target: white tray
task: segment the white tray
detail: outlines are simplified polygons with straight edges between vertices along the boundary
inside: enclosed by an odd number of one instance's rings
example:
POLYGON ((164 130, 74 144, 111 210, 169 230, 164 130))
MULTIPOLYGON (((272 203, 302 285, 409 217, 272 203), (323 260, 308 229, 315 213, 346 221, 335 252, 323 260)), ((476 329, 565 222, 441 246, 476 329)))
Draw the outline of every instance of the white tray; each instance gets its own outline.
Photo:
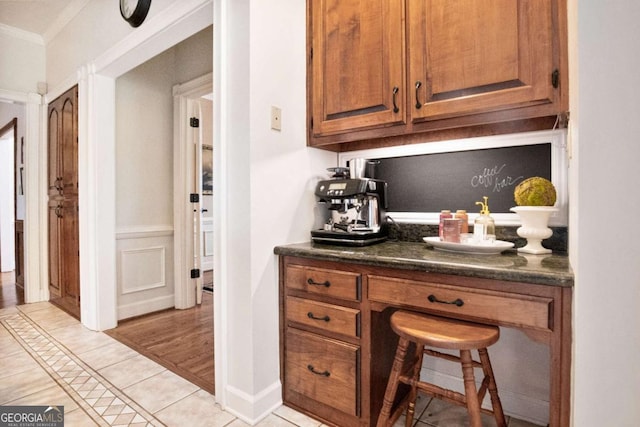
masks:
POLYGON ((458 243, 441 241, 439 237, 424 237, 423 240, 434 247, 435 249, 444 251, 465 253, 472 254, 497 254, 514 246, 514 243, 505 241, 497 240, 490 244, 458 243))

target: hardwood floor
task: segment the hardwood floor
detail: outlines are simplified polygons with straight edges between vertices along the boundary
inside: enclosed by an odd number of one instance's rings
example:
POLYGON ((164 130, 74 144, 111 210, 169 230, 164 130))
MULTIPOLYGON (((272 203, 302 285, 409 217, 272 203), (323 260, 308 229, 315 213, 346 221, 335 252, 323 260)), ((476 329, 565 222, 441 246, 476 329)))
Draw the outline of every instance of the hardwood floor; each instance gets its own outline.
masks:
POLYGON ((13 272, 6 272, 0 273, 0 309, 24 304, 24 289, 15 283, 15 273, 13 272))
MULTIPOLYGON (((166 368, 213 394, 215 381, 214 368, 213 293, 204 291, 201 305, 190 309, 182 310, 171 309, 121 321, 117 328, 105 331, 110 336, 160 364, 166 368)), ((0 273, 0 309, 24 304, 24 289, 16 284, 14 272, 0 273)))
POLYGON ((202 304, 193 308, 184 310, 170 309, 122 321, 116 328, 105 331, 107 334, 209 392, 214 394, 214 369, 213 294, 209 292, 204 292, 202 304))

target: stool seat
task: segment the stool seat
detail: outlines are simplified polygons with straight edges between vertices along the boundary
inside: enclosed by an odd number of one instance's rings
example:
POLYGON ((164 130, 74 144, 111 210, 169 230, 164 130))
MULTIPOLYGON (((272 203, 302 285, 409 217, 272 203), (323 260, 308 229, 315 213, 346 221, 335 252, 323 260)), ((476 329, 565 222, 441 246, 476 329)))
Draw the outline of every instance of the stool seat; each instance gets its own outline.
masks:
POLYGON ((499 327, 473 323, 404 311, 397 311, 391 316, 390 323, 392 328, 396 334, 410 341, 444 349, 463 350, 469 350, 488 347, 499 340, 499 327))

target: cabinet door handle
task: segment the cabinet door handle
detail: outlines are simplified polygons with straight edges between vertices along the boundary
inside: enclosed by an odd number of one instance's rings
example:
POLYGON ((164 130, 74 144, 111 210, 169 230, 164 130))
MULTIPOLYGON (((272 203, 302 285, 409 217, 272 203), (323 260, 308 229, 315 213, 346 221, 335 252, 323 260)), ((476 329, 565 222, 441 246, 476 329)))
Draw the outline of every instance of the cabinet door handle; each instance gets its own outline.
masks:
POLYGON ((422 105, 419 100, 419 89, 422 85, 421 81, 416 81, 415 86, 415 90, 416 106, 415 104, 416 109, 420 109, 422 106, 422 105))
POLYGON ((318 286, 330 287, 331 284, 330 283, 328 280, 324 282, 320 283, 321 282, 315 282, 312 278, 308 278, 307 282, 309 285, 318 286))
POLYGON ((437 303, 455 305, 459 307, 463 306, 464 305, 464 301, 463 300, 459 298, 453 301, 444 301, 440 300, 435 296, 432 294, 428 296, 428 300, 432 303, 437 303))
POLYGON ((312 312, 308 312, 307 315, 310 319, 317 320, 321 320, 327 322, 331 321, 330 320, 330 317, 327 315, 320 317, 315 316, 312 312))
POLYGON ((394 113, 398 113, 399 111, 396 100, 396 96, 399 90, 399 88, 398 87, 394 87, 392 92, 393 96, 392 98, 393 102, 393 111, 394 113))
POLYGON ((309 364, 307 367, 308 370, 317 375, 328 377, 330 376, 330 372, 325 370, 326 371, 321 372, 316 370, 315 369, 313 365, 309 364))

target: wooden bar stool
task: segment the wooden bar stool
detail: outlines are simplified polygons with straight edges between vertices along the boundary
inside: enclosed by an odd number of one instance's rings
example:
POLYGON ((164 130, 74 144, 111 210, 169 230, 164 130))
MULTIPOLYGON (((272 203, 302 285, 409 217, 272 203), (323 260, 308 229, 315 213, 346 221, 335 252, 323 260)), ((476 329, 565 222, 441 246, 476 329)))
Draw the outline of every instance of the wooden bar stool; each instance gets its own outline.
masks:
POLYGON ((390 427, 407 407, 406 426, 410 427, 413 422, 417 394, 418 390, 428 395, 462 406, 466 406, 472 427, 481 427, 480 411, 493 414, 498 427, 505 427, 506 424, 487 350, 487 347, 497 342, 499 335, 499 327, 473 323, 399 310, 392 315, 390 321, 392 329, 399 336, 399 340, 383 402, 383 406, 376 427, 390 427), (461 363, 465 390, 465 395, 420 380, 420 373, 424 354, 461 363), (392 409, 400 383, 408 384, 411 390, 392 413, 392 409), (480 390, 476 388, 473 368, 482 368, 484 375, 480 390), (426 346, 444 349, 460 350, 460 357, 445 354, 425 348, 426 346), (488 389, 491 399, 493 411, 481 409, 481 404, 488 389), (413 360, 405 360, 411 342, 415 344, 416 348, 413 360), (473 348, 479 352, 480 362, 474 361, 471 355, 473 348))

